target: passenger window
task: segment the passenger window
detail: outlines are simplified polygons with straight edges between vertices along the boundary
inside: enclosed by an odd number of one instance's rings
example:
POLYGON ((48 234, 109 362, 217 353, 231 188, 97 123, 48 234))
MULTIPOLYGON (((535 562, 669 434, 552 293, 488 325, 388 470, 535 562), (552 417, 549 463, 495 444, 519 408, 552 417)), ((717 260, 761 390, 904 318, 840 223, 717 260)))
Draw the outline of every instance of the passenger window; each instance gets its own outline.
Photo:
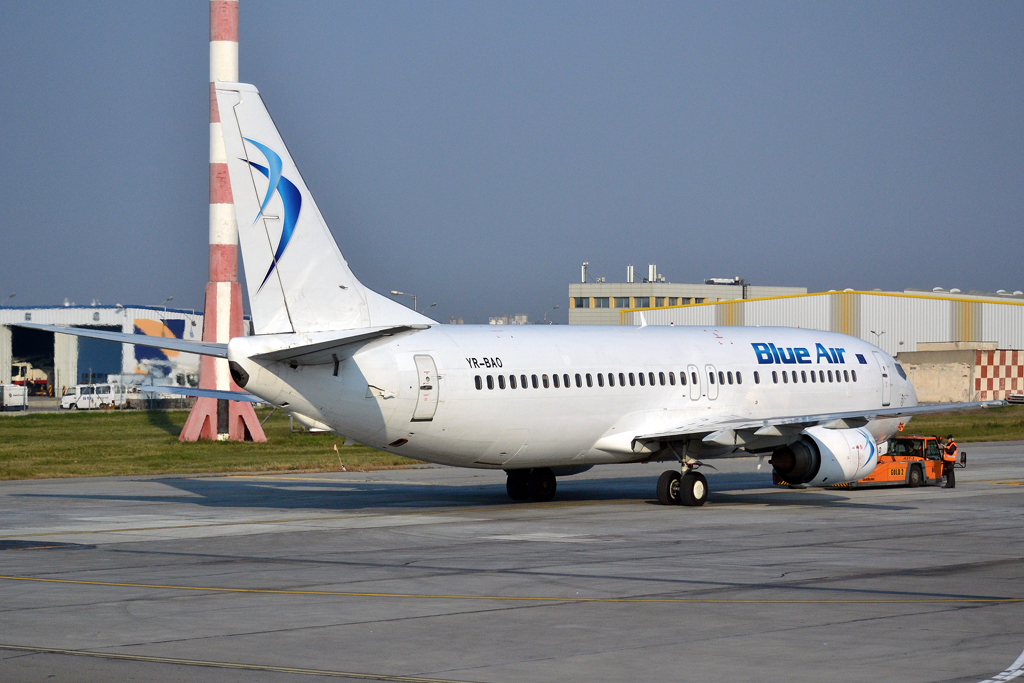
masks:
POLYGON ((597 376, 597 383, 599 387, 603 387, 604 385, 604 375, 601 373, 597 373, 596 378, 597 376))
POLYGON ((694 385, 698 384, 698 377, 696 371, 691 371, 691 380, 694 385))
POLYGON ((531 376, 531 380, 532 386, 534 389, 539 388, 538 383, 538 376, 534 374, 534 375, 531 376))
POLYGON ((521 375, 520 378, 521 382, 521 386, 524 390, 528 388, 528 383, 527 376, 525 375, 521 375))
POLYGON ((728 384, 732 385, 734 379, 732 371, 727 371, 727 376, 728 384))
POLYGON ((687 378, 686 373, 682 371, 679 373, 680 383, 683 387, 687 385, 687 378))
POLYGON ((811 383, 815 383, 816 381, 816 374, 814 370, 810 371, 810 377, 811 383))
POLYGON ((827 374, 829 383, 831 383, 834 381, 833 378, 833 374, 831 370, 828 370, 827 374))
POLYGON ((509 381, 509 385, 510 389, 516 389, 517 387, 516 375, 510 375, 508 379, 509 381))
POLYGON ((499 374, 498 379, 498 383, 499 389, 504 390, 506 387, 505 377, 499 374))
POLYGON ((560 388, 560 382, 559 377, 556 373, 552 375, 553 387, 556 388, 560 388))
MULTIPOLYGON (((671 386, 675 386, 676 382, 674 373, 669 371, 668 375, 668 379, 669 383, 671 386)), ((664 374, 662 374, 662 379, 664 376, 664 374)), ((664 381, 662 381, 662 384, 664 384, 664 381)))
POLYGON ((630 386, 635 386, 635 377, 634 373, 630 372, 628 376, 629 378, 629 382, 630 386))
POLYGON ((760 378, 759 373, 758 371, 754 371, 753 375, 755 384, 759 384, 760 382, 760 378))
POLYGON ((624 387, 625 385, 625 377, 624 373, 619 372, 618 375, 619 385, 624 387))
POLYGON ((782 372, 783 383, 788 383, 788 373, 785 371, 782 372))
POLYGON ((772 371, 772 373, 773 383, 777 384, 778 380, 777 371, 772 371))
POLYGON ((544 388, 549 388, 550 385, 549 381, 550 382, 548 375, 544 374, 543 376, 542 374, 542 383, 544 388))
MULTIPOLYGON (((663 386, 666 384, 666 380, 665 373, 663 372, 659 372, 659 377, 658 375, 660 385, 663 386)), ((652 383, 653 385, 653 381, 652 379, 652 383)))
POLYGON ((825 383, 825 374, 824 370, 819 370, 819 379, 821 383, 825 383))
POLYGON ((737 384, 742 384, 742 376, 741 374, 738 370, 736 374, 737 384))
POLYGON ((714 372, 710 372, 708 373, 709 377, 709 381, 711 385, 715 384, 715 376, 714 372))
POLYGON ((614 387, 615 385, 615 375, 612 373, 608 373, 608 383, 609 387, 614 387))
POLYGON ((482 380, 481 376, 477 375, 474 379, 475 383, 475 386, 477 390, 482 390, 482 380))
POLYGON ((575 375, 575 381, 577 388, 583 387, 582 386, 582 376, 578 373, 576 374, 575 375))
POLYGON ((724 373, 721 371, 718 372, 719 383, 720 385, 724 385, 725 384, 725 380, 724 373))
POLYGON ((853 382, 857 382, 857 379, 856 370, 850 370, 853 382))
POLYGON ((593 378, 591 374, 587 372, 586 377, 586 381, 588 389, 589 388, 593 387, 593 378))
POLYGON ((844 381, 849 382, 849 375, 848 371, 844 370, 843 373, 844 377, 844 381))
POLYGON ((570 378, 568 374, 563 374, 563 386, 566 388, 570 388, 570 378))
POLYGON ((637 374, 640 376, 638 377, 640 386, 644 386, 645 384, 645 376, 643 372, 637 374))
POLYGON ((807 376, 806 371, 801 371, 801 379, 802 383, 807 383, 807 376))
POLYGON ((494 388, 494 384, 493 377, 489 375, 486 378, 486 382, 488 390, 493 390, 494 388))
POLYGON ((793 383, 797 383, 798 381, 798 377, 797 373, 794 369, 792 372, 792 377, 793 383))

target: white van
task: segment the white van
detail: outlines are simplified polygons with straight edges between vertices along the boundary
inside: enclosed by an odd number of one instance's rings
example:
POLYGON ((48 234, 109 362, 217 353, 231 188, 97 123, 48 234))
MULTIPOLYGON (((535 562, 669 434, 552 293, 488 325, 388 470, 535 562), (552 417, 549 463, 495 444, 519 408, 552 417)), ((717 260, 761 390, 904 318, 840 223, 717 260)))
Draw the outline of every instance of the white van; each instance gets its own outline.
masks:
POLYGON ((82 384, 66 388, 59 405, 63 409, 81 410, 118 407, 123 407, 126 402, 126 385, 105 383, 103 384, 82 384))

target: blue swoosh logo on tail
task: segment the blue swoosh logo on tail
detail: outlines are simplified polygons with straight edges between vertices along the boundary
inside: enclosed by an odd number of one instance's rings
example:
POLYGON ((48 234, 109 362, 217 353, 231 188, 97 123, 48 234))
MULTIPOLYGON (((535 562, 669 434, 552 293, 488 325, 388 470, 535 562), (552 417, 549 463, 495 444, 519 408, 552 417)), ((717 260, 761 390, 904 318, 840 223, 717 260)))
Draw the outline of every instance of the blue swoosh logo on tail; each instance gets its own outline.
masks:
POLYGON ((276 190, 284 206, 284 220, 282 234, 271 264, 257 291, 257 295, 276 267, 287 246, 291 239, 301 209, 302 201, 301 193, 293 183, 282 175, 283 162, 280 156, 267 146, 248 138, 243 138, 260 150, 266 158, 268 163, 266 167, 248 160, 249 165, 263 174, 269 180, 267 192, 261 204, 259 213, 254 220, 253 225, 260 217, 276 190))

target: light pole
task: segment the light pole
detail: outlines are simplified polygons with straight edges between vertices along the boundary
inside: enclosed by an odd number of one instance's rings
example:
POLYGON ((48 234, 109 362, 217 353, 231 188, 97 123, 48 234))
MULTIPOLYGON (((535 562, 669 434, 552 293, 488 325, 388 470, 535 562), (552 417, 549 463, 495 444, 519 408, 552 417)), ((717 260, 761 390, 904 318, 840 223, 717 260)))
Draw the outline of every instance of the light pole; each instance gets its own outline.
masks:
POLYGON ((414 311, 418 312, 417 304, 418 298, 416 294, 409 294, 399 291, 395 290, 391 290, 390 294, 394 296, 402 295, 403 296, 411 296, 413 300, 414 307, 414 311))
POLYGON ((884 330, 880 332, 877 332, 873 330, 870 330, 871 334, 874 334, 876 338, 876 346, 880 346, 880 337, 886 333, 884 330))
POLYGON ((546 312, 544 316, 543 321, 545 324, 553 324, 553 321, 549 322, 547 319, 547 315, 560 307, 556 303, 550 310, 546 312))
POLYGON ((16 296, 17 292, 12 292, 7 298, 7 302, 6 300, 7 305, 11 305, 11 300, 16 296))
POLYGON ((174 296, 173 295, 168 297, 162 302, 161 306, 163 306, 164 313, 166 314, 166 304, 174 300, 174 296))

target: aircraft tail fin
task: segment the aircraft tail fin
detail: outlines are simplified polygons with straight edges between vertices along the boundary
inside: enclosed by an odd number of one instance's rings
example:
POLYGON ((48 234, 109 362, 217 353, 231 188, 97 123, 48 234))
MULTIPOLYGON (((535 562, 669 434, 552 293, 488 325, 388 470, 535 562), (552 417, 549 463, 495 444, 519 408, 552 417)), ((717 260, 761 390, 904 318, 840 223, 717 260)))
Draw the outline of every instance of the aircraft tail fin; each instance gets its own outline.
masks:
POLYGON ((253 85, 217 82, 216 93, 228 169, 252 317, 256 334, 302 333, 404 325, 432 324, 436 322, 364 287, 353 275, 309 192, 259 94, 253 85))

